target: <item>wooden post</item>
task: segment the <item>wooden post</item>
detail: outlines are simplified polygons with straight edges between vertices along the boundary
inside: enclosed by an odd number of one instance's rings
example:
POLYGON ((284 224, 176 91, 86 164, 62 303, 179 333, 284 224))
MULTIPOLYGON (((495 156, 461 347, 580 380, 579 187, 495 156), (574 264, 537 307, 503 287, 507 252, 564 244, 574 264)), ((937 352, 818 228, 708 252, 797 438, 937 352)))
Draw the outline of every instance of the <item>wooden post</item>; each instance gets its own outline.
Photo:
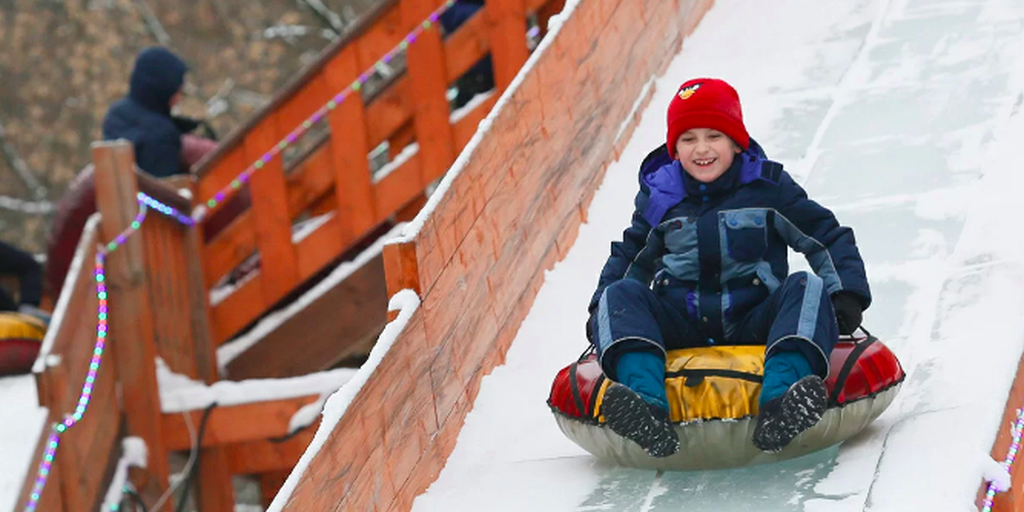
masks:
MULTIPOLYGON (((411 81, 414 106, 414 122, 416 137, 419 144, 420 172, 420 185, 425 188, 434 176, 441 176, 454 161, 455 153, 453 134, 449 118, 450 110, 446 94, 448 85, 444 49, 439 30, 432 28, 421 33, 415 42, 409 45, 407 53, 408 74, 411 81)), ((405 26, 414 27, 425 20, 441 2, 418 0, 401 0, 401 16, 405 26)))
MULTIPOLYGON (((369 147, 365 107, 359 92, 353 92, 350 97, 340 104, 329 115, 331 130, 331 155, 335 178, 335 191, 343 244, 347 246, 359 238, 374 226, 376 213, 375 199, 368 159, 369 147)), ((357 49, 351 45, 339 53, 325 70, 324 78, 332 90, 341 90, 355 81, 360 71, 357 49)))
POLYGON ((525 63, 529 56, 529 51, 526 44, 526 10, 523 0, 488 0, 485 6, 485 13, 489 28, 489 36, 493 62, 496 88, 496 92, 500 95, 508 86, 525 63))
MULTIPOLYGON (((184 233, 184 250, 186 258, 186 274, 188 298, 190 306, 192 352, 195 356, 195 366, 198 375, 206 384, 212 384, 218 380, 219 375, 215 350, 210 321, 208 295, 206 291, 200 253, 202 245, 199 229, 191 228, 184 233)), ((235 505, 234 490, 231 473, 227 463, 228 459, 226 446, 215 446, 202 450, 197 481, 197 501, 200 512, 233 512, 235 505)))
MULTIPOLYGON (((160 401, 157 387, 155 361, 156 351, 151 320, 153 313, 145 287, 144 258, 141 232, 137 232, 106 257, 106 283, 108 292, 110 341, 119 376, 128 434, 142 438, 148 447, 149 456, 147 466, 149 479, 154 480, 160 489, 166 489, 168 482, 168 463, 162 442, 160 401)), ((91 145, 95 170, 96 196, 98 209, 102 215, 101 230, 103 242, 113 240, 132 223, 138 211, 134 150, 129 142, 121 140, 110 142, 98 142, 91 145)), ((147 482, 136 481, 137 487, 142 488, 147 482)), ((171 511, 169 504, 164 510, 171 511)))
MULTIPOLYGON (((274 304, 288 293, 298 284, 299 278, 296 256, 291 239, 291 221, 288 210, 287 187, 282 168, 281 158, 277 157, 264 164, 261 169, 255 172, 250 182, 253 206, 251 210, 255 223, 262 270, 259 276, 262 286, 264 309, 274 304)), ((276 117, 272 114, 252 130, 245 138, 244 151, 247 161, 252 162, 259 160, 277 144, 279 139, 275 124, 276 117)))

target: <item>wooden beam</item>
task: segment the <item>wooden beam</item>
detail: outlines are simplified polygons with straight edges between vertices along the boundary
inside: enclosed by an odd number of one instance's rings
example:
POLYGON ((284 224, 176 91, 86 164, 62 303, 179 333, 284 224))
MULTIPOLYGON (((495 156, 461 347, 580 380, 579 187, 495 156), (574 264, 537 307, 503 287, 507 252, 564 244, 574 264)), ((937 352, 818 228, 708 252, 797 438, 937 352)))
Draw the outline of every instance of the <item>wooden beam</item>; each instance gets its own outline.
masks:
MULTIPOLYGON (((320 398, 317 394, 301 397, 214 408, 208 418, 204 434, 200 446, 205 447, 280 437, 287 435, 290 420, 295 413, 305 405, 315 402, 320 398)), ((163 446, 170 451, 191 449, 191 440, 185 424, 184 414, 190 414, 194 426, 199 427, 204 410, 194 410, 187 413, 167 413, 162 415, 162 429, 164 433, 163 446)))
MULTIPOLYGON (((155 366, 156 350, 152 325, 153 313, 145 288, 146 278, 143 265, 143 242, 144 232, 140 230, 130 237, 106 258, 106 282, 110 312, 110 330, 118 377, 120 381, 128 433, 143 439, 149 448, 148 474, 157 481, 161 488, 166 488, 168 480, 168 466, 166 452, 163 448, 160 417, 161 413, 155 366)), ((111 142, 99 142, 92 145, 95 174, 97 205, 102 216, 101 231, 103 240, 112 240, 130 226, 138 211, 134 150, 129 142, 120 140, 111 142)), ((146 482, 135 482, 140 488, 146 482)))
POLYGON ((284 441, 263 440, 232 444, 227 446, 229 466, 232 473, 249 475, 283 471, 287 472, 293 468, 312 440, 319 424, 314 424, 302 430, 294 436, 284 441))
POLYGON ((259 342, 227 365, 227 374, 234 380, 289 377, 328 369, 340 360, 365 350, 367 338, 371 345, 385 325, 388 297, 386 288, 383 260, 379 256, 370 261, 269 333, 259 342))
MULTIPOLYGON (((417 140, 420 146, 419 157, 421 161, 419 185, 424 188, 432 181, 428 177, 444 173, 455 159, 455 150, 449 117, 450 109, 446 95, 448 86, 444 49, 439 30, 428 30, 421 33, 414 44, 410 45, 407 51, 408 75, 411 81, 415 108, 414 121, 417 140)), ((434 10, 440 2, 419 0, 401 0, 400 7, 403 21, 411 25, 418 24, 434 10)))

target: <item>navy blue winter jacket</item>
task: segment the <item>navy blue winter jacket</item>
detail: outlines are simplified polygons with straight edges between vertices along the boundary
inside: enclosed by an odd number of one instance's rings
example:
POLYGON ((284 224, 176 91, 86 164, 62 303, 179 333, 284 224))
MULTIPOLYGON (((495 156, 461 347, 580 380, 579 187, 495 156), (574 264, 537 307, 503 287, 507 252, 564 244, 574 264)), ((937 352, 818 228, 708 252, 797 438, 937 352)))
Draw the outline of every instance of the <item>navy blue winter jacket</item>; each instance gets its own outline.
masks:
POLYGON ((672 303, 709 336, 724 342, 747 312, 767 298, 788 277, 788 246, 804 254, 815 273, 822 278, 830 294, 845 290, 859 296, 865 309, 872 301, 862 260, 851 228, 840 226, 832 212, 808 198, 805 192, 778 163, 768 160, 760 146, 752 140, 750 148, 737 156, 729 170, 712 183, 704 184, 687 175, 679 162, 670 158, 664 145, 650 153, 641 164, 640 185, 631 226, 625 230, 622 242, 612 242, 611 254, 602 271, 597 289, 589 306, 593 313, 605 288, 619 279, 634 279, 652 287, 659 295, 672 303))
POLYGON ((108 140, 123 138, 133 143, 137 165, 143 170, 156 177, 166 177, 180 173, 181 136, 182 132, 171 117, 169 101, 182 86, 187 67, 182 60, 166 49, 159 47, 151 47, 142 51, 137 58, 130 80, 130 91, 128 95, 111 106, 103 122, 103 139, 108 140))

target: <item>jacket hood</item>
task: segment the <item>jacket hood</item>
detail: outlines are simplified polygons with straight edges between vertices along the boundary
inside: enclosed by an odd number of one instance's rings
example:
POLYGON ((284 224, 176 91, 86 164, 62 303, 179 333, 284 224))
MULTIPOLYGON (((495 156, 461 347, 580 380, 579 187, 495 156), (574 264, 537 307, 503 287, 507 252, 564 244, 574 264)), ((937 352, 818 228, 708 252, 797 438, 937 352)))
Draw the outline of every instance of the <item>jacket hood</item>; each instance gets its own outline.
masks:
POLYGON ((170 114, 170 101, 174 94, 178 92, 184 83, 184 77, 189 68, 181 59, 165 48, 161 47, 151 47, 140 52, 136 60, 130 79, 130 89, 129 96, 135 101, 147 109, 161 113, 170 114))
MULTIPOLYGON (((650 190, 650 197, 643 216, 651 226, 657 226, 667 211, 687 197, 687 191, 685 171, 680 162, 668 156, 667 148, 663 146, 646 159, 641 168, 641 178, 650 190)), ((749 148, 738 154, 727 173, 738 173, 738 179, 732 181, 737 187, 759 179, 777 182, 777 170, 781 172, 781 165, 769 160, 763 149, 755 140, 751 139, 749 148)))

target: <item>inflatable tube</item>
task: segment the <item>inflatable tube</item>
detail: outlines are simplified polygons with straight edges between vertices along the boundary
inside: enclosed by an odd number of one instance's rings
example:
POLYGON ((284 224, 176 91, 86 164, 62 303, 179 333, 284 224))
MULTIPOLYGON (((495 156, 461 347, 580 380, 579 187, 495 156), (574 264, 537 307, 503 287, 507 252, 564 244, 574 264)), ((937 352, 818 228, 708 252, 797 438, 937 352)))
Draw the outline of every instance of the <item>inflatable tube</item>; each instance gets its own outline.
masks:
POLYGON ((829 392, 829 406, 820 423, 800 435, 780 453, 765 453, 756 448, 751 441, 755 425, 763 364, 763 347, 720 347, 670 351, 666 371, 666 386, 671 404, 671 415, 682 446, 677 454, 663 459, 651 457, 636 444, 616 434, 606 427, 599 408, 603 394, 609 383, 592 354, 561 370, 556 377, 548 402, 560 428, 566 436, 599 459, 619 465, 653 470, 697 470, 720 469, 775 462, 804 455, 840 443, 862 430, 880 415, 895 399, 905 374, 894 354, 873 336, 840 341, 832 353, 830 374, 825 384, 829 392))
POLYGON ((4 376, 28 373, 32 366, 39 352, 46 329, 45 325, 39 320, 32 316, 9 312, 1 312, 0 317, 0 376, 4 376))

